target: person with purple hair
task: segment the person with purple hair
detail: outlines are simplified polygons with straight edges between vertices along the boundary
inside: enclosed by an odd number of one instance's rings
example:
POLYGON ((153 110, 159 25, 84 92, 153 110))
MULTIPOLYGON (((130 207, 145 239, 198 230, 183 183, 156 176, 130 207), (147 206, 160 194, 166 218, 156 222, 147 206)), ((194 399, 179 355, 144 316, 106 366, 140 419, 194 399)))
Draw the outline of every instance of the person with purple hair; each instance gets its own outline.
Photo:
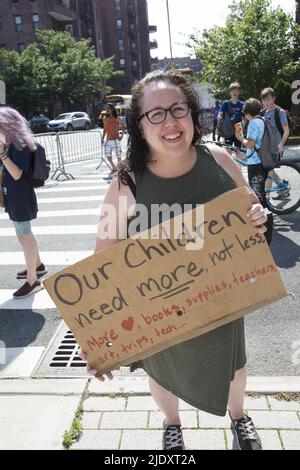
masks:
POLYGON ((0 164, 2 164, 3 176, 3 191, 6 211, 15 228, 17 236, 22 248, 24 254, 26 265, 26 269, 17 273, 17 279, 26 279, 26 282, 13 294, 14 298, 19 299, 26 297, 42 289, 42 285, 38 278, 45 274, 47 271, 40 258, 37 242, 31 230, 31 220, 36 219, 38 209, 36 196, 28 176, 31 170, 31 153, 35 151, 36 147, 36 143, 24 117, 19 112, 9 106, 4 106, 0 108, 0 164))

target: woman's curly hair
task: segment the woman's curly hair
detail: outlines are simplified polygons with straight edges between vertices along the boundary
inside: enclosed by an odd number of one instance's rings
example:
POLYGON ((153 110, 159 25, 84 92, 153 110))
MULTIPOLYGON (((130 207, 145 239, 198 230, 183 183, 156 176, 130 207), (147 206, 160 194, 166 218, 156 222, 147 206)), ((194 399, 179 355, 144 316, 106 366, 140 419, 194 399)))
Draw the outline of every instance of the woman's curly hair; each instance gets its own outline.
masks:
POLYGON ((128 134, 128 144, 126 157, 120 168, 118 173, 119 179, 123 184, 127 184, 128 172, 140 173, 144 170, 149 159, 149 148, 147 142, 143 137, 139 128, 138 121, 141 114, 141 102, 145 88, 153 83, 160 82, 168 82, 180 88, 186 98, 191 110, 192 119, 194 124, 194 134, 192 142, 194 144, 202 139, 202 134, 199 122, 199 116, 200 110, 197 93, 194 90, 190 81, 183 75, 172 70, 167 71, 157 71, 149 73, 132 88, 132 98, 131 103, 126 113, 126 119, 128 134))

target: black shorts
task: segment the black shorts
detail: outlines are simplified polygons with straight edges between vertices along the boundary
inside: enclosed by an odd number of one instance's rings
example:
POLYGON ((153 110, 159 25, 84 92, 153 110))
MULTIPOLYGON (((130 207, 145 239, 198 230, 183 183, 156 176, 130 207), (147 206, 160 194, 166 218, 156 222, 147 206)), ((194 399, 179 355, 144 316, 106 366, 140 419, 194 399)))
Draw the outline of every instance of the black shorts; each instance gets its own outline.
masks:
POLYGON ((241 148, 242 146, 241 142, 237 139, 236 138, 234 135, 233 137, 229 139, 225 139, 225 143, 229 145, 234 146, 238 148, 241 148))

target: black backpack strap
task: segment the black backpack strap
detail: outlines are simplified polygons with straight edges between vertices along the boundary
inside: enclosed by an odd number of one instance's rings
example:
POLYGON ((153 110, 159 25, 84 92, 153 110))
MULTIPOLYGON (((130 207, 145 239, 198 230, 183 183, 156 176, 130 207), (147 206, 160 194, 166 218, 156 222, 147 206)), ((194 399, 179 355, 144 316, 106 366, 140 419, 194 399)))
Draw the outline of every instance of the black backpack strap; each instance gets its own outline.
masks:
POLYGON ((278 130, 281 135, 282 137, 284 133, 284 131, 281 123, 280 116, 280 112, 281 108, 280 107, 276 107, 275 110, 275 123, 278 130))
POLYGON ((228 100, 227 103, 227 107, 230 118, 232 118, 234 114, 231 103, 231 100, 228 100))
POLYGON ((135 199, 136 199, 136 185, 131 176, 130 176, 127 172, 125 176, 126 180, 126 181, 135 199))

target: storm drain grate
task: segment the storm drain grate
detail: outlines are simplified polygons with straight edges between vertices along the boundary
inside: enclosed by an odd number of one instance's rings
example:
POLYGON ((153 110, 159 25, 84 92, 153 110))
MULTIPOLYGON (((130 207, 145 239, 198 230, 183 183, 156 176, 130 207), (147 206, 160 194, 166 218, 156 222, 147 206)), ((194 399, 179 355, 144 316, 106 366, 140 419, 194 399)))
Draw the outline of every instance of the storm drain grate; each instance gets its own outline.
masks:
MULTIPOLYGON (((64 322, 62 322, 44 355, 33 373, 33 377, 60 377, 64 376, 73 377, 79 377, 88 376, 86 368, 86 362, 78 355, 79 347, 73 334, 68 328, 64 322)), ((122 367, 113 373, 116 376, 126 376, 130 377, 139 376, 147 376, 141 368, 131 373, 129 367, 122 367)))
POLYGON ((57 367, 62 368, 66 367, 85 368, 86 364, 81 358, 78 354, 79 348, 78 344, 77 344, 74 336, 71 331, 67 331, 65 336, 57 350, 48 367, 57 367))

